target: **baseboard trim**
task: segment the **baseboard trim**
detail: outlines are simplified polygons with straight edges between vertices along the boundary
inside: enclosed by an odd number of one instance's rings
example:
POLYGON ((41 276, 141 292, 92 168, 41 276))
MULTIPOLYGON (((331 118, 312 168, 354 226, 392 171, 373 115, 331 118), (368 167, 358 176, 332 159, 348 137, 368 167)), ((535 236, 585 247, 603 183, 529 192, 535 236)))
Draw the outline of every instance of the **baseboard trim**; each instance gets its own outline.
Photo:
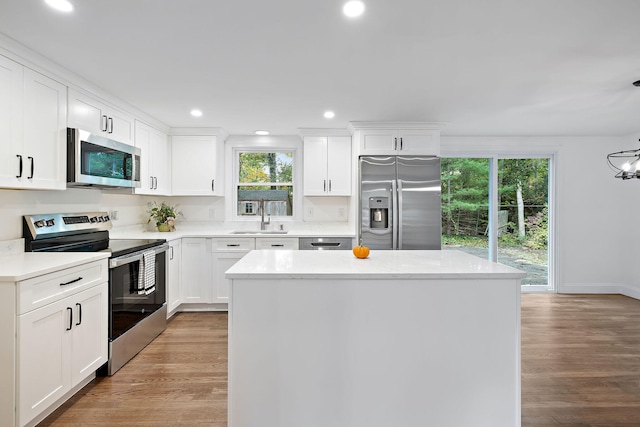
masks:
POLYGON ((598 284, 572 283, 563 285, 558 291, 558 293, 565 294, 619 294, 640 300, 640 289, 634 286, 623 284, 609 283, 611 284, 598 284))

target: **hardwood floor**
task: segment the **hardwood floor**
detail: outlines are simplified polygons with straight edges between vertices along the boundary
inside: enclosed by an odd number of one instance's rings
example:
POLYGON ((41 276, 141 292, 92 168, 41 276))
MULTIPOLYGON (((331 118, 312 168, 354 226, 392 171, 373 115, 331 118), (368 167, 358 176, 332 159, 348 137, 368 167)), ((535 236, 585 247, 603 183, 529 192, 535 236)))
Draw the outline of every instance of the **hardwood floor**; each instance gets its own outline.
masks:
MULTIPOLYGON (((577 427, 623 427, 640 426, 640 301, 617 295, 553 295, 523 294, 522 299, 522 427, 572 426, 577 427)), ((96 379, 39 425, 44 426, 226 426, 227 372, 227 313, 180 313, 170 324, 167 330, 114 376, 96 379)))
POLYGON ((529 294, 522 297, 522 427, 570 426, 581 427, 605 427, 640 426, 640 301, 619 295, 537 295, 529 294))

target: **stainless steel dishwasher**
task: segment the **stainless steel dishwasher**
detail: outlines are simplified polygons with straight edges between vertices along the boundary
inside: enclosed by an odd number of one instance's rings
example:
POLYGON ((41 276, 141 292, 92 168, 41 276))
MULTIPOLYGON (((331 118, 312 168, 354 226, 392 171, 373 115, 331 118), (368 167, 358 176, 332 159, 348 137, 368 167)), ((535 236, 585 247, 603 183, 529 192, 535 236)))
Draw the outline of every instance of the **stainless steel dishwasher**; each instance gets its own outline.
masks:
POLYGON ((312 237, 304 238, 302 236, 299 240, 299 250, 352 250, 352 238, 346 237, 312 237))

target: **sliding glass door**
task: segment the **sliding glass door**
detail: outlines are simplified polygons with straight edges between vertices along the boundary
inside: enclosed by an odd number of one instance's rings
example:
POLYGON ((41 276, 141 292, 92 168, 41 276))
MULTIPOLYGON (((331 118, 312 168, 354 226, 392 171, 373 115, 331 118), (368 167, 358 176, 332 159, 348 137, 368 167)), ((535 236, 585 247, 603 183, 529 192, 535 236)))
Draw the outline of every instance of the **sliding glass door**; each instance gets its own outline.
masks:
POLYGON ((544 291, 554 289, 550 265, 552 251, 550 234, 552 213, 551 194, 551 176, 552 158, 548 156, 540 157, 497 157, 473 158, 463 157, 442 159, 442 248, 459 250, 523 270, 528 274, 522 281, 524 291, 544 291))

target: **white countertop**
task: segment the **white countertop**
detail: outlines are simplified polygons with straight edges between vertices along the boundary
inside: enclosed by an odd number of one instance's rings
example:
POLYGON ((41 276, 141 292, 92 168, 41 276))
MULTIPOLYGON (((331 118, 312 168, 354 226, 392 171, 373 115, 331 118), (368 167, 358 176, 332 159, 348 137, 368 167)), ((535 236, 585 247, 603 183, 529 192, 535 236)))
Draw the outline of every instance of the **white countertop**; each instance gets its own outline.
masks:
POLYGON ((109 257, 111 253, 105 252, 48 252, 44 253, 32 252, 27 252, 0 256, 0 282, 14 282, 28 279, 53 272, 109 257))
POLYGON ((231 237, 236 238, 275 237, 283 238, 316 237, 355 237, 355 231, 351 230, 346 224, 334 225, 320 224, 298 225, 285 225, 286 234, 278 233, 260 233, 255 223, 247 224, 234 224, 219 223, 214 225, 210 224, 186 223, 177 222, 175 232, 163 232, 151 231, 139 226, 131 226, 111 229, 109 233, 111 239, 133 238, 150 239, 165 239, 169 241, 179 239, 184 237, 227 238, 231 237), (235 230, 248 231, 256 231, 254 233, 233 234, 235 230))
POLYGON ((278 279, 282 278, 299 279, 331 279, 335 278, 348 279, 448 279, 463 278, 467 279, 524 278, 526 273, 516 269, 455 250, 431 251, 408 251, 372 250, 368 258, 359 260, 349 251, 305 251, 283 250, 256 250, 247 254, 226 272, 226 277, 230 279, 278 279))

